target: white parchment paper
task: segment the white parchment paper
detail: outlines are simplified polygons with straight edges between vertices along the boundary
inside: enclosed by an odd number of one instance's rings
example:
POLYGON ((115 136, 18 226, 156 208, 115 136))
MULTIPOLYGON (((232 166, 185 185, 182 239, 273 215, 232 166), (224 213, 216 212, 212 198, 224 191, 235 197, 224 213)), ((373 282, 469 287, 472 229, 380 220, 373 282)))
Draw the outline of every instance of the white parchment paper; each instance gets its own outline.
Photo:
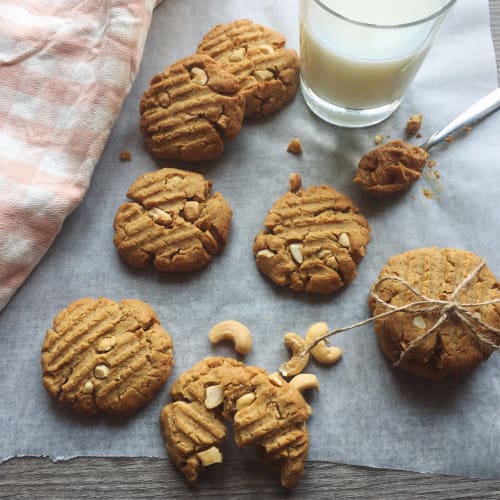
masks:
MULTIPOLYGON (((459 134, 453 143, 437 146, 431 153, 442 175, 439 181, 424 176, 407 194, 388 200, 371 199, 351 183, 359 156, 373 147, 376 133, 400 138, 410 113, 424 113, 423 135, 428 135, 497 86, 487 0, 460 0, 453 9, 400 110, 384 123, 368 129, 344 130, 325 124, 309 112, 300 95, 282 111, 266 120, 246 124, 239 137, 230 143, 221 159, 204 165, 167 164, 199 171, 214 181, 214 189, 223 193, 235 211, 227 250, 203 271, 184 275, 161 275, 152 270, 135 271, 123 263, 112 245, 114 214, 136 176, 159 167, 144 148, 138 125, 138 103, 152 76, 171 63, 194 52, 198 42, 213 25, 246 16, 286 34, 290 46, 298 49, 298 9, 295 1, 233 0, 166 0, 155 12, 140 72, 113 131, 82 205, 69 217, 51 250, 0 316, 0 459, 28 455, 67 458, 75 456, 166 456, 158 424, 159 409, 168 401, 168 390, 175 377, 208 354, 233 355, 229 346, 210 347, 206 336, 210 327, 223 319, 236 319, 250 326, 255 345, 246 362, 274 371, 289 356, 282 342, 283 333, 294 330, 302 335, 313 322, 325 321, 334 329, 368 317, 367 292, 388 258, 405 250, 432 245, 463 248, 480 254, 500 277, 499 194, 498 170, 500 114, 493 115, 466 134, 459 134), (55 314, 76 298, 101 295, 117 300, 131 296, 150 302, 174 339, 176 365, 169 383, 145 409, 124 422, 82 419, 52 402, 41 385, 40 347, 55 314), (286 191, 290 172, 301 172, 305 186, 326 183, 351 196, 372 225, 372 239, 355 281, 339 294, 327 298, 299 294, 274 286, 255 269, 252 242, 271 204, 286 191), (292 137, 300 137, 305 153, 296 158, 285 151, 292 137), (132 163, 119 162, 119 152, 127 148, 133 155, 132 163)), ((336 337, 334 342, 345 350, 339 365, 324 368, 312 362, 307 369, 319 376, 322 392, 308 396, 314 411, 308 425, 311 441, 308 459, 500 479, 500 356, 495 355, 469 376, 440 383, 427 382, 392 368, 380 352, 371 325, 336 337)))

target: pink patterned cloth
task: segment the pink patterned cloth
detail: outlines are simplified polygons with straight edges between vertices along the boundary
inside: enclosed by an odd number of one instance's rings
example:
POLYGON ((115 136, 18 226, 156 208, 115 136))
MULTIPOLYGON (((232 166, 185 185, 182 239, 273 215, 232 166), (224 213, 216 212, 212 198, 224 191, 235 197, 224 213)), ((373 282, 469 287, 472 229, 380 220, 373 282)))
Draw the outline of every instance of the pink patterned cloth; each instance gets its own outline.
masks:
POLYGON ((88 187, 93 170, 102 152, 111 129, 138 70, 153 9, 162 0, 1 0, 0 13, 0 311, 40 260, 60 230, 64 219, 81 201, 88 187))

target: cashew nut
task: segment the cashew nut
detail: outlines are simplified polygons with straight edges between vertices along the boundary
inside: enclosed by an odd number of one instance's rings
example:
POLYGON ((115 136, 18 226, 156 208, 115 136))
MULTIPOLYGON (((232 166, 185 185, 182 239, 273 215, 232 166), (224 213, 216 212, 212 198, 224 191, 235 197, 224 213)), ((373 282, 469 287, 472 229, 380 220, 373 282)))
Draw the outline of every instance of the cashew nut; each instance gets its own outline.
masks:
POLYGON ((256 398, 256 396, 254 392, 250 392, 243 395, 237 399, 235 405, 237 410, 240 410, 245 407, 250 405, 256 398))
POLYGON ((282 387, 283 385, 283 380, 280 375, 279 373, 275 372, 268 376, 268 380, 272 383, 271 384, 277 387, 282 387))
POLYGON ((412 322, 415 327, 424 330, 426 330, 427 326, 426 325, 425 319, 421 316, 419 315, 414 317, 412 322))
POLYGON ((233 343, 235 351, 240 354, 247 354, 251 351, 252 342, 250 330, 243 324, 237 321, 231 320, 226 320, 215 325, 210 331, 208 335, 209 339, 212 344, 216 344, 222 341, 228 340, 233 343))
POLYGON ((217 447, 213 446, 205 450, 198 452, 197 456, 202 466, 206 467, 218 463, 222 463, 223 459, 222 455, 220 451, 217 447))
POLYGON ((350 238, 348 234, 346 233, 341 233, 338 238, 338 243, 342 246, 346 248, 349 248, 351 245, 350 238))
MULTIPOLYGON (((325 340, 322 340, 312 348, 310 352, 315 360, 321 363, 332 364, 338 361, 342 355, 342 349, 334 346, 328 347, 325 340)), ((306 334, 306 344, 309 346, 320 337, 328 333, 329 329, 327 324, 324 322, 319 322, 312 325, 308 330, 306 334)))
POLYGON ((115 335, 110 337, 106 337, 99 341, 98 345, 96 347, 96 351, 99 353, 104 353, 108 352, 113 349, 116 344, 116 339, 115 335))
POLYGON ((110 370, 108 366, 104 364, 99 364, 101 365, 97 365, 94 369, 94 374, 96 378, 103 379, 107 378, 109 374, 110 370))
POLYGON ((200 204, 198 201, 190 200, 185 202, 184 207, 184 218, 189 221, 194 221, 199 217, 201 209, 200 204))
POLYGON ((197 67, 193 67, 190 71, 190 76, 193 83, 203 86, 207 83, 208 79, 208 76, 206 72, 202 69, 197 67))
POLYGON ((229 60, 232 62, 242 61, 245 57, 246 51, 245 53, 245 48, 239 48, 234 50, 233 50, 231 54, 229 56, 229 60))
POLYGON ((270 71, 266 69, 261 69, 263 70, 254 70, 253 75, 259 83, 260 82, 270 80, 274 78, 274 74, 270 71))
POLYGON ((268 249, 264 249, 257 252, 256 256, 257 258, 261 257, 269 259, 274 258, 276 254, 270 250, 268 249))
POLYGON ((171 215, 158 207, 154 207, 148 210, 148 214, 152 220, 158 224, 166 227, 170 227, 172 223, 173 219, 171 215))
POLYGON ((302 251, 303 245, 299 243, 293 243, 289 245, 289 250, 294 261, 298 264, 302 264, 304 259, 302 251))
POLYGON ((271 53, 272 55, 275 51, 273 47, 269 45, 265 44, 262 45, 258 48, 263 52, 270 55, 271 53))
POLYGON ((293 376, 303 371, 303 370, 308 364, 310 357, 309 353, 302 355, 300 354, 306 349, 306 341, 298 334, 291 332, 284 335, 284 345, 291 350, 292 356, 290 360, 280 366, 279 371, 284 377, 293 376))
POLYGON ((293 387, 302 393, 307 390, 314 388, 319 392, 319 382, 317 377, 313 374, 306 373, 302 373, 297 375, 290 380, 289 385, 293 387))
POLYGON ((224 399, 224 389, 223 385, 219 384, 219 385, 210 386, 206 388, 206 398, 204 404, 207 409, 213 409, 220 405, 224 399))
POLYGON ((85 394, 89 394, 93 392, 94 390, 94 385, 91 380, 88 380, 85 384, 82 390, 83 393, 85 394))

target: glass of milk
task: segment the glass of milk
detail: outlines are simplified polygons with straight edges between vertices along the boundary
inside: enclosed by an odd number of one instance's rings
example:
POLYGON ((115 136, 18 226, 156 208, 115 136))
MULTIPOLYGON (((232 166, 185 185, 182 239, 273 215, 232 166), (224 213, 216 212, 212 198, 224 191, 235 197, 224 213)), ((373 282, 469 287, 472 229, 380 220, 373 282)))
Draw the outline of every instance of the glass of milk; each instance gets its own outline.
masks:
POLYGON ((312 111, 327 122, 344 127, 362 127, 372 125, 385 119, 395 111, 403 99, 405 92, 417 73, 445 16, 456 0, 300 0, 301 89, 307 103, 312 111))

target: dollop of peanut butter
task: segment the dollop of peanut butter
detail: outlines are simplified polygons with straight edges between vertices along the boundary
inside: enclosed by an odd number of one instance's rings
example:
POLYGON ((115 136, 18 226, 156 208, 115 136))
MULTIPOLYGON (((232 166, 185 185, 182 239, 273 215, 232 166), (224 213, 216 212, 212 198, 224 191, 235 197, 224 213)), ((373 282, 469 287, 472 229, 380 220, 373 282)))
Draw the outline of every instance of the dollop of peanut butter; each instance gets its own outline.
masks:
POLYGON ((360 160, 354 182, 359 185, 365 191, 376 196, 388 196, 407 189, 419 178, 429 156, 427 152, 418 146, 413 146, 400 140, 394 140, 378 147, 364 155, 360 160))

